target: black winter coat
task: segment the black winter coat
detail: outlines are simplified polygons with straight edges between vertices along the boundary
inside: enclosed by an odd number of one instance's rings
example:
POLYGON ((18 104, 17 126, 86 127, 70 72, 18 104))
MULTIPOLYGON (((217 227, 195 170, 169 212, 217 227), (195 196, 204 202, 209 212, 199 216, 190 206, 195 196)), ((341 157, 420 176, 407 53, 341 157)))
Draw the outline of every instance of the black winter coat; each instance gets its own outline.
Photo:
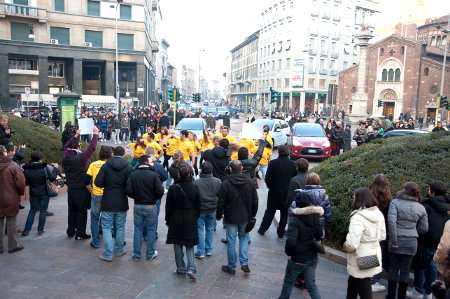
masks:
POLYGON ((10 143, 11 143, 11 134, 7 134, 5 129, 4 127, 0 125, 0 145, 6 146, 7 145, 10 143))
POLYGON ((104 188, 104 192, 101 203, 101 211, 108 212, 125 212, 129 209, 128 200, 126 192, 127 182, 129 176, 132 170, 127 161, 120 157, 114 156, 103 165, 98 174, 95 180, 95 184, 97 187, 104 188))
POLYGON ((224 180, 226 176, 225 169, 228 165, 230 160, 230 158, 227 150, 219 146, 214 148, 210 150, 205 151, 203 155, 203 160, 210 162, 213 166, 213 173, 214 177, 218 178, 223 181, 224 180))
POLYGON ((164 188, 161 183, 160 176, 148 165, 140 165, 136 170, 132 172, 127 181, 127 192, 128 196, 134 199, 135 204, 142 205, 155 205, 158 200, 164 195, 164 188))
POLYGON ((46 182, 47 178, 51 181, 55 181, 57 177, 57 173, 54 167, 49 166, 45 163, 41 162, 35 162, 28 164, 24 165, 23 170, 24 168, 24 174, 26 181, 26 185, 29 186, 30 197, 39 197, 48 196, 48 190, 46 182), (47 177, 45 170, 47 168, 47 177))
POLYGON ((305 180, 307 173, 298 173, 297 175, 292 178, 291 179, 289 183, 287 196, 286 201, 287 206, 291 205, 293 201, 295 201, 297 194, 295 190, 303 189, 305 186, 305 180))
POLYGON ((134 118, 131 118, 130 121, 130 130, 134 131, 138 129, 139 129, 139 124, 138 119, 134 118))
POLYGON ((251 218, 256 216, 258 208, 258 197, 256 187, 250 178, 244 174, 231 174, 226 180, 222 182, 221 188, 219 192, 219 201, 217 211, 217 219, 220 220, 224 215, 224 223, 231 224, 243 224, 248 223, 251 218))
POLYGON ((166 128, 170 128, 170 121, 168 116, 162 116, 159 121, 159 128, 166 127, 166 128))
POLYGON ((333 142, 341 147, 343 146, 344 142, 344 129, 335 127, 335 128, 332 129, 331 134, 331 141, 333 142))
POLYGON ((197 219, 199 218, 200 210, 200 194, 197 186, 195 186, 193 182, 189 181, 190 182, 180 182, 171 186, 168 191, 165 210, 165 217, 166 225, 168 225, 167 244, 176 244, 191 247, 198 244, 197 225, 197 219))
POLYGON ((422 203, 426 210, 428 216, 429 228, 427 233, 420 236, 420 241, 423 241, 424 246, 431 248, 437 248, 438 245, 442 236, 445 224, 449 218, 448 212, 450 211, 450 204, 447 198, 443 196, 436 196, 435 198, 429 199, 422 203))
POLYGON ((352 141, 351 130, 346 130, 348 129, 344 130, 343 143, 343 150, 346 151, 352 150, 351 149, 351 145, 352 141))
POLYGON ((286 209, 288 205, 287 201, 288 189, 290 181, 297 173, 296 167, 294 162, 290 160, 288 156, 283 156, 271 161, 270 160, 268 167, 265 179, 266 184, 269 190, 268 195, 268 201, 267 205, 273 209, 286 209))

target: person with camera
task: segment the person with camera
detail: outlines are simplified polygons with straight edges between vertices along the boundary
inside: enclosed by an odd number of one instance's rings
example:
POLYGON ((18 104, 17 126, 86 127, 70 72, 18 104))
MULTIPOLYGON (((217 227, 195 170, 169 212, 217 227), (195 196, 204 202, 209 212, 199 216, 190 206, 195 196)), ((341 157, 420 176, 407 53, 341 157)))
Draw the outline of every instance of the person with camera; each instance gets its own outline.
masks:
POLYGON ((12 135, 13 133, 8 124, 9 120, 8 116, 4 114, 3 114, 1 115, 0 116, 0 145, 5 146, 7 146, 10 142, 11 144, 12 135))
POLYGON ((243 168, 240 160, 230 162, 227 170, 230 174, 227 179, 223 181, 219 193, 219 199, 216 218, 220 221, 224 216, 224 221, 227 238, 227 247, 228 265, 222 266, 222 271, 229 274, 234 275, 236 271, 236 265, 237 261, 236 254, 236 238, 239 237, 239 259, 242 271, 245 273, 250 273, 250 269, 248 265, 248 253, 249 233, 253 228, 256 221, 255 217, 258 209, 258 197, 256 187, 252 180, 246 175, 242 173, 243 168))

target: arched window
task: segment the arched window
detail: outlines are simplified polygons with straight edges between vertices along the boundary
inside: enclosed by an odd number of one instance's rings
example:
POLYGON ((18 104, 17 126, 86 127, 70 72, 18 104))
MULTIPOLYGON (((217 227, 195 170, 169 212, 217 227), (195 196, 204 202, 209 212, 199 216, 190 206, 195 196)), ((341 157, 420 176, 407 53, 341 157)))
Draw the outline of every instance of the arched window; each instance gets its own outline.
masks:
POLYGON ((400 69, 398 67, 395 71, 395 76, 394 81, 398 82, 400 81, 401 73, 400 69))
POLYGON ((429 74, 429 69, 427 66, 424 70, 424 76, 428 76, 429 74))
POLYGON ((405 46, 402 46, 400 50, 400 53, 403 55, 405 52, 405 46))
POLYGON ((382 81, 385 82, 387 81, 388 77, 388 73, 387 69, 383 69, 382 74, 382 81))
POLYGON ((389 82, 393 82, 394 80, 394 71, 393 69, 389 69, 388 76, 388 80, 389 82))

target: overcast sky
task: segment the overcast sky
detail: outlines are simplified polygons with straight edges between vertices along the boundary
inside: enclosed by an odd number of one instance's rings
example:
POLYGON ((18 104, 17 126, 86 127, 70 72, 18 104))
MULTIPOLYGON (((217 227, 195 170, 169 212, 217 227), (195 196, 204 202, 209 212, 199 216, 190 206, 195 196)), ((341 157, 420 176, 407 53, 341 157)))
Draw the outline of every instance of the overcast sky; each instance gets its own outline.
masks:
MULTIPOLYGON (((200 49, 206 50, 201 55, 202 74, 209 80, 220 79, 226 70, 225 65, 226 58, 232 48, 237 45, 252 33, 259 29, 260 13, 262 7, 267 0, 160 0, 163 19, 163 25, 158 29, 160 38, 164 38, 170 43, 169 54, 169 61, 179 69, 185 64, 198 70, 199 53, 200 49)), ((427 16, 441 16, 450 12, 450 0, 427 0, 427 16)), ((381 0, 385 2, 381 6, 382 11, 380 22, 397 19, 401 10, 397 8, 389 9, 389 3, 398 2, 394 0, 381 0)))

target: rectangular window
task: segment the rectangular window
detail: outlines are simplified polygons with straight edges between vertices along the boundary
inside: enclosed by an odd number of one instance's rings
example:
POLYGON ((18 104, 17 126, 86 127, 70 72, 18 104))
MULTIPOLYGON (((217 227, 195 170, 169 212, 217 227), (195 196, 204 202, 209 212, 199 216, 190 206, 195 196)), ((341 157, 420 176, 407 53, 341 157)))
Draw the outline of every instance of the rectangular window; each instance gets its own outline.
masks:
POLYGON ((70 30, 69 28, 55 27, 51 27, 50 30, 50 39, 59 41, 57 43, 57 44, 62 45, 70 45, 70 30))
POLYGON ((286 60, 286 69, 290 69, 291 64, 291 60, 292 59, 288 58, 286 60))
POLYGON ((133 50, 134 48, 134 36, 135 35, 131 34, 118 33, 118 37, 117 35, 118 41, 118 48, 120 49, 129 50, 133 50))
POLYGON ((91 16, 100 16, 100 1, 90 0, 88 0, 87 5, 87 14, 91 16))
POLYGON ((324 70, 325 66, 325 60, 324 59, 320 59, 320 70, 324 70))
POLYGON ((23 23, 11 22, 11 40, 24 41, 34 41, 33 26, 32 24, 23 23))
POLYGON ((87 43, 91 43, 92 45, 92 47, 101 48, 103 47, 103 32, 101 31, 94 31, 86 30, 85 33, 85 42, 87 43))
POLYGON ((282 59, 279 59, 278 62, 278 70, 281 70, 282 68, 282 59))
POLYGON ((32 59, 26 58, 10 58, 9 61, 9 69, 14 70, 37 70, 37 61, 32 59))
POLYGON ((49 62, 48 69, 48 77, 57 78, 64 78, 64 62, 49 62))
POLYGON ((285 86, 283 87, 288 88, 290 87, 290 82, 289 78, 285 78, 285 86))
POLYGON ((125 20, 131 20, 132 16, 132 7, 131 5, 127 5, 121 4, 120 7, 120 19, 125 20))
POLYGON ((64 12, 65 10, 65 0, 54 0, 54 10, 60 12, 64 12))

